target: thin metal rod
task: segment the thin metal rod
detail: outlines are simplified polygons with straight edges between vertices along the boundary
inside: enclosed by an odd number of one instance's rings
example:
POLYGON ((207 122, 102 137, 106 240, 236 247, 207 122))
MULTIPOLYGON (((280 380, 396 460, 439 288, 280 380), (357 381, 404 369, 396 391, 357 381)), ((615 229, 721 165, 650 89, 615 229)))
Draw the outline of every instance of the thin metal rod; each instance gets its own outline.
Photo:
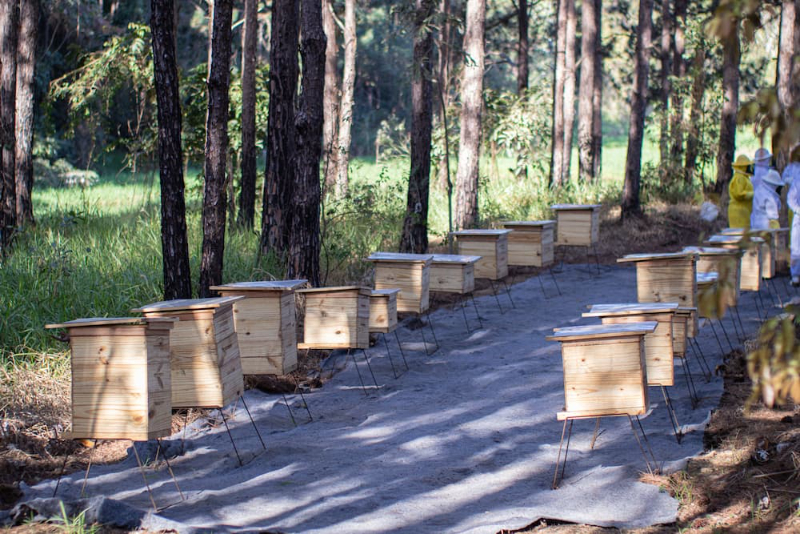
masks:
POLYGON ((756 292, 757 297, 760 302, 762 307, 764 310, 765 318, 769 318, 769 309, 766 305, 763 299, 760 291, 756 291, 755 294, 756 292))
POLYGON ((305 398, 303 391, 300 387, 296 376, 289 374, 291 375, 295 384, 295 389, 300 395, 304 406, 309 416, 309 420, 313 422, 313 417, 310 411, 308 403, 305 398))
MULTIPOLYGON (((426 315, 428 319, 428 324, 431 330, 436 347, 436 350, 439 350, 440 346, 438 342, 433 324, 430 313, 430 308, 426 311, 426 315)), ((423 327, 424 329, 424 324, 423 327)))
POLYGON ((465 309, 466 307, 466 302, 462 301, 460 306, 465 324, 466 329, 468 334, 471 334, 471 330, 468 321, 465 309))
POLYGON ((498 294, 497 289, 493 280, 490 279, 490 283, 492 287, 494 295, 501 313, 501 314, 505 313, 503 309, 502 308, 498 294))
MULTIPOLYGON (((739 331, 738 327, 736 323, 734 314, 729 309, 728 311, 728 315, 731 322, 733 326, 737 341, 740 343, 743 341, 743 337, 741 333, 739 331)), ((722 320, 721 318, 720 321, 722 320)))
POLYGON ((67 452, 58 474, 57 481, 52 497, 55 498, 60 485, 60 482, 63 476, 69 459, 72 453, 67 452))
POLYGON ((753 299, 755 304, 758 317, 760 322, 764 320, 764 317, 762 313, 761 307, 759 304, 759 300, 755 294, 753 299))
MULTIPOLYGON (((424 330, 424 324, 423 324, 420 329, 426 355, 429 356, 433 353, 429 353, 427 341, 425 337, 424 330)), ((421 322, 421 317, 420 320, 421 322)))
POLYGON ((482 324, 482 320, 480 316, 476 302, 473 293, 470 293, 469 296, 475 310, 477 319, 478 319, 480 328, 482 329, 483 328, 482 324))
POLYGON ((597 252, 596 245, 594 242, 591 246, 592 248, 595 260, 597 271, 598 276, 601 272, 599 260, 599 256, 597 252))
POLYGON ((725 353, 725 350, 717 333, 713 322, 709 317, 707 320, 717 341, 722 355, 726 354, 725 353))
POLYGON ((548 270, 551 276, 555 286, 557 289, 559 297, 560 296, 562 296, 562 293, 556 279, 555 273, 552 267, 548 270))
POLYGON ((649 473, 653 474, 653 470, 641 440, 634 424, 631 416, 627 414, 631 428, 644 460, 646 466, 649 473))
POLYGON ((134 454, 136 458, 139 469, 146 487, 149 497, 153 506, 153 510, 157 512, 158 508, 152 495, 152 491, 147 480, 143 465, 140 458, 136 446, 135 441, 133 445, 134 454))
POLYGON ((682 432, 680 430, 680 426, 678 422, 677 415, 666 387, 662 385, 661 388, 665 403, 673 430, 674 435, 678 444, 680 444, 683 436, 682 432))
POLYGON ((721 330, 722 330, 728 344, 731 352, 734 350, 734 346, 733 346, 724 324, 721 319, 716 320, 720 326, 721 330))
POLYGON ((738 307, 738 302, 737 305, 733 307, 734 312, 739 323, 743 337, 743 341, 747 339, 747 333, 746 331, 743 323, 741 317, 738 307))
POLYGON ((363 392, 367 397, 368 395, 367 390, 358 366, 357 361, 354 354, 351 349, 347 349, 347 353, 346 356, 349 355, 351 356, 361 384, 363 392))
POLYGON ((659 472, 660 470, 658 466, 658 463, 655 456, 646 433, 641 423, 639 416, 636 416, 636 420, 639 427, 641 431, 644 441, 652 459, 654 467, 656 472, 659 472))
POLYGON ((397 330, 395 328, 394 333, 395 337, 405 366, 408 372, 409 368, 399 337, 397 330))
MULTIPOLYGON (((82 486, 80 495, 83 497, 88 480, 89 474, 92 464, 94 453, 97 447, 98 440, 94 438, 92 450, 90 451, 89 458, 82 486)), ((135 451, 135 445, 134 448, 135 451)))
POLYGON ((381 332, 382 339, 386 349, 387 355, 388 356, 393 373, 395 379, 400 378, 396 370, 386 338, 385 333, 381 332))
POLYGON ((597 417, 593 435, 590 445, 590 449, 593 450, 598 436, 598 432, 600 423, 600 417, 597 417))
POLYGON ((266 446, 264 441, 253 418, 244 398, 244 396, 240 397, 240 398, 248 416, 253 427, 261 443, 264 450, 266 450, 266 446))
POLYGON ((692 341, 695 346, 696 346, 695 351, 699 357, 698 362, 701 372, 704 375, 706 383, 710 382, 712 374, 712 372, 698 341, 694 338, 692 341))
POLYGON ((570 439, 572 430, 573 420, 571 419, 565 419, 564 421, 557 459, 552 488, 554 490, 558 488, 559 476, 559 469, 561 466, 561 453, 564 443, 564 439, 567 429, 567 424, 569 421, 569 435, 567 438, 567 444, 564 456, 563 467, 561 470, 561 475, 560 479, 563 479, 566 465, 570 439))
POLYGON ((374 385, 377 387, 379 387, 375 376, 371 367, 371 366, 367 353, 365 349, 359 349, 361 350, 367 364, 368 368, 369 371, 372 377, 374 385))
POLYGON ((541 274, 538 276, 537 277, 539 282, 543 297, 545 297, 546 299, 550 299, 549 298, 545 290, 545 289, 541 274))
POLYGON ((169 473, 173 481, 175 486, 178 491, 182 501, 186 500, 183 493, 181 489, 175 476, 168 458, 166 454, 162 450, 162 446, 161 439, 157 437, 158 451, 164 459, 169 473))
POLYGON ((286 407, 290 416, 291 421, 292 421, 294 426, 296 427, 298 426, 292 411, 285 393, 281 392, 286 407))
POLYGON ((699 396, 698 396, 689 365, 688 351, 687 349, 683 359, 683 372, 690 398, 690 403, 693 410, 699 405, 699 396))
POLYGON ((516 307, 510 292, 510 289, 508 285, 504 280, 499 281, 502 283, 505 288, 506 293, 512 305, 512 308, 516 309, 516 307))
POLYGON ((233 437, 227 422, 227 420, 223 409, 219 409, 225 427, 233 448, 240 466, 243 466, 243 463, 237 448, 233 437))

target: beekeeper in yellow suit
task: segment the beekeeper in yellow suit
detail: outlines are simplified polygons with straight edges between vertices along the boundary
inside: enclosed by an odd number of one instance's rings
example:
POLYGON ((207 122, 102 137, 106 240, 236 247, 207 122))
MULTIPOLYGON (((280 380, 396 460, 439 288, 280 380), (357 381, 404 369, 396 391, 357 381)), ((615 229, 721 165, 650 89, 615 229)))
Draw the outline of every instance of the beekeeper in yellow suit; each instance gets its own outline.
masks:
POLYGON ((733 164, 734 172, 729 187, 728 226, 731 228, 743 228, 748 229, 750 226, 750 221, 754 191, 753 186, 750 180, 752 162, 746 155, 740 155, 733 164))

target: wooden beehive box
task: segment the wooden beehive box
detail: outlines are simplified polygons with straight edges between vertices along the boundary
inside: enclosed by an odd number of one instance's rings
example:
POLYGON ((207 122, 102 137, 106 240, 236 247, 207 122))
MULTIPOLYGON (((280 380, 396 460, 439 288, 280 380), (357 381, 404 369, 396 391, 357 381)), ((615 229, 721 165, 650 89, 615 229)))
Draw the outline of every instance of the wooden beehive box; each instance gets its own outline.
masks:
POLYGON ((676 302, 683 306, 696 307, 696 255, 692 253, 661 253, 659 254, 634 254, 618 259, 619 263, 631 262, 635 263, 637 272, 637 296, 639 302, 676 302))
MULTIPOLYGON (((745 291, 759 291, 761 279, 761 252, 764 240, 758 237, 752 237, 751 241, 757 245, 742 251, 740 263, 740 290, 745 291)), ((707 245, 734 249, 739 249, 739 243, 743 237, 734 235, 716 235, 710 237, 706 242, 707 245)))
POLYGON ((430 268, 433 257, 431 254, 408 254, 379 252, 371 255, 366 259, 374 263, 374 283, 375 289, 400 289, 397 299, 397 311, 402 312, 407 312, 419 314, 423 313, 429 308, 430 274, 430 268))
POLYGON ((399 289, 378 289, 372 291, 369 300, 369 333, 389 333, 394 331, 397 327, 397 296, 400 291, 399 289))
POLYGON ((551 220, 544 221, 520 221, 503 223, 504 228, 513 231, 508 237, 508 265, 544 267, 554 263, 554 243, 555 221, 551 220))
POLYGON ((639 304, 608 304, 594 305, 588 313, 584 313, 583 317, 595 317, 600 318, 603 324, 626 324, 654 321, 658 324, 653 332, 646 334, 644 338, 645 348, 645 356, 648 384, 652 386, 674 386, 674 377, 673 322, 676 311, 680 306, 676 303, 641 303, 639 304))
POLYGON ((222 408, 243 395, 244 387, 239 348, 233 317, 233 304, 245 297, 220 297, 204 299, 180 299, 149 304, 133 311, 142 313, 147 318, 173 317, 179 319, 170 335, 172 398, 172 408, 222 408))
POLYGON ((687 346, 687 339, 689 336, 689 325, 696 315, 696 309, 687 307, 679 307, 673 317, 673 349, 675 356, 683 358, 686 354, 687 346))
POLYGON ((764 244, 761 251, 761 264, 762 278, 770 279, 786 271, 788 265, 786 252, 789 232, 789 228, 772 229, 764 230, 768 237, 767 243, 764 244))
POLYGON ((444 254, 435 254, 431 265, 430 288, 432 292, 468 294, 474 291, 475 285, 475 265, 482 258, 478 256, 467 256, 444 254))
POLYGON ((559 420, 577 417, 597 417, 613 415, 642 415, 649 410, 648 382, 645 361, 644 336, 654 331, 657 325, 654 321, 628 324, 584 326, 559 329, 546 340, 561 342, 565 397, 565 410, 557 414, 559 420))
MULTIPOLYGON (((726 303, 729 306, 736 306, 740 292, 739 251, 733 248, 715 247, 686 247, 682 251, 697 254, 698 258, 697 263, 697 273, 716 273, 723 281, 727 296, 726 303)), ((698 291, 702 290, 698 285, 698 291)))
POLYGON ((462 255, 480 256, 481 258, 475 265, 475 277, 493 280, 499 280, 505 278, 508 274, 508 236, 512 230, 492 229, 475 229, 452 232, 457 239, 458 253, 462 255))
POLYGON ((170 331, 175 323, 175 319, 113 318, 90 318, 70 321, 62 324, 46 325, 48 329, 67 329, 70 337, 72 381, 72 427, 69 436, 74 439, 127 439, 135 441, 145 441, 171 435, 170 331))
POLYGON ((340 286, 324 288, 303 289, 296 291, 305 297, 304 338, 303 343, 298 344, 298 348, 309 349, 366 349, 369 345, 370 289, 356 286, 340 286))
POLYGON ((245 297, 233 304, 234 323, 238 341, 243 375, 285 375, 297 369, 297 348, 295 290, 306 284, 307 280, 285 280, 283 281, 262 281, 233 283, 209 288, 224 297, 231 296, 245 297))
POLYGON ((599 241, 599 211, 600 205, 557 204, 550 207, 556 213, 557 230, 556 245, 570 245, 591 246, 599 241))

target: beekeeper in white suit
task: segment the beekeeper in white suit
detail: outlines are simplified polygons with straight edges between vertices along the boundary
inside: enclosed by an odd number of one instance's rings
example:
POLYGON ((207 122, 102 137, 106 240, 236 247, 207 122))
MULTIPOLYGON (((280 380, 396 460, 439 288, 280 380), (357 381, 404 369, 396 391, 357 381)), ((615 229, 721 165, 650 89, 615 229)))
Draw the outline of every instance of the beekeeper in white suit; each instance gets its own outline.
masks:
POLYGON ((781 202, 777 189, 783 186, 784 182, 780 174, 776 170, 771 170, 765 174, 754 192, 750 225, 751 230, 766 230, 780 227, 779 221, 779 217, 781 202))
POLYGON ((800 286, 800 214, 800 182, 800 162, 794 160, 785 168, 783 176, 785 184, 790 184, 787 199, 788 207, 796 214, 792 222, 790 236, 790 265, 792 281, 792 285, 796 286, 800 286))
POLYGON ((772 156, 768 149, 762 147, 756 151, 753 159, 754 167, 754 172, 751 180, 754 188, 756 190, 763 177, 769 172, 772 156))

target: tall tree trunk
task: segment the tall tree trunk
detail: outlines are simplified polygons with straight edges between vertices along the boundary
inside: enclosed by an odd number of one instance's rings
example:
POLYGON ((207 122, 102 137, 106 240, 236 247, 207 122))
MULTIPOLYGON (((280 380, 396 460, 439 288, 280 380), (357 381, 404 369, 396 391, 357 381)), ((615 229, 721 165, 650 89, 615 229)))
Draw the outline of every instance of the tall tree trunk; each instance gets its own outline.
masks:
POLYGON ((336 168, 337 172, 336 185, 338 197, 346 195, 349 187, 349 160, 351 140, 352 119, 354 103, 354 95, 356 72, 357 32, 356 31, 356 0, 345 0, 344 25, 344 59, 343 76, 338 129, 338 146, 336 152, 336 168))
POLYGON ((15 110, 17 35, 18 29, 18 0, 5 0, 0 3, 0 180, 2 187, 0 198, 2 202, 2 220, 0 220, 0 252, 5 253, 10 245, 14 231, 17 225, 16 216, 15 153, 15 110))
POLYGON ((693 61, 692 74, 693 81, 692 83, 691 104, 686 143, 685 166, 685 179, 687 184, 691 184, 694 178, 701 144, 701 131, 700 127, 702 116, 705 91, 705 40, 701 37, 697 44, 693 61))
MULTIPOLYGON (((450 75, 453 56, 451 13, 450 0, 441 0, 440 11, 443 19, 440 36, 440 43, 438 51, 438 77, 436 90, 439 97, 439 120, 442 125, 447 125, 447 109, 450 103, 450 75)), ((452 203, 450 196, 452 185, 450 181, 449 156, 449 140, 445 137, 444 141, 445 147, 445 154, 438 162, 437 170, 439 187, 443 190, 448 192, 448 201, 452 203)), ((444 134, 448 134, 447 127, 444 134)), ((448 221, 452 224, 452 218, 448 221)))
MULTIPOLYGON (((794 101, 792 91, 794 66, 793 61, 797 51, 794 49, 795 39, 796 4, 795 0, 784 0, 781 5, 781 11, 777 67, 776 72, 776 87, 778 103, 783 114, 787 125, 793 122, 792 114, 794 101)), ((786 131, 772 131, 772 151, 776 158, 778 172, 782 172, 788 162, 789 151, 792 144, 797 140, 789 141, 786 131)))
POLYGON ((660 74, 661 90, 661 108, 662 114, 661 118, 659 142, 660 160, 662 166, 667 165, 670 160, 669 147, 669 104, 672 91, 670 77, 672 70, 672 43, 673 21, 671 10, 670 0, 661 0, 661 37, 660 56, 661 70, 660 74))
POLYGON ((210 286, 217 285, 222 283, 226 213, 226 160, 228 148, 228 135, 227 126, 229 106, 229 93, 232 13, 233 0, 214 0, 212 47, 212 55, 207 85, 208 103, 206 126, 205 159, 204 171, 205 179, 202 222, 203 234, 199 295, 203 297, 211 296, 210 286))
POLYGON ((528 31, 529 27, 528 6, 527 0, 518 0, 518 60, 517 83, 517 91, 520 96, 528 89, 529 67, 528 57, 529 47, 529 40, 528 31))
POLYGON ((326 36, 323 30, 322 2, 318 0, 302 0, 301 27, 302 40, 301 49, 303 70, 302 75, 302 90, 298 112, 295 118, 296 138, 295 181, 293 189, 287 277, 307 279, 314 286, 320 285, 320 215, 319 211, 321 195, 320 180, 320 161, 323 149, 322 145, 326 60, 326 36))
POLYGON ((432 92, 432 75, 433 33, 426 26, 435 9, 435 0, 415 0, 412 87, 411 165, 407 197, 407 206, 400 244, 400 252, 425 253, 428 247, 428 232, 427 223, 429 202, 433 105, 432 92))
POLYGON ((649 50, 651 45, 653 0, 642 0, 639 5, 639 12, 635 53, 635 64, 634 85, 631 96, 631 106, 625 178, 622 201, 622 219, 641 215, 640 194, 641 158, 644 133, 644 119, 646 104, 649 68, 649 50))
POLYGON ((272 24, 270 46, 270 73, 267 142, 267 153, 263 201, 261 246, 262 252, 274 251, 281 256, 287 249, 290 199, 289 193, 294 180, 293 158, 295 153, 294 100, 297 88, 298 68, 297 48, 298 38, 298 15, 297 0, 275 0, 272 7, 272 24))
POLYGON ((567 37, 567 0, 557 0, 556 48, 554 70, 551 145, 551 156, 549 182, 551 186, 557 187, 562 184, 563 172, 564 114, 565 53, 567 37))
POLYGON ((33 184, 33 159, 32 155, 34 119, 34 75, 36 59, 35 55, 39 9, 38 0, 20 0, 19 38, 17 48, 16 101, 15 121, 16 127, 15 165, 16 173, 16 217, 18 225, 35 224, 31 197, 33 184))
POLYGON ((478 207, 478 194, 479 162, 481 135, 481 115, 483 100, 485 7, 485 0, 467 0, 466 9, 466 25, 463 43, 464 51, 468 59, 463 68, 461 88, 461 125, 457 175, 456 224, 458 228, 469 228, 476 224, 479 218, 478 207))
POLYGON ((593 179, 594 142, 593 137, 594 103, 593 99, 595 78, 595 57, 599 52, 597 48, 597 33, 599 28, 595 27, 596 19, 595 14, 596 0, 582 0, 581 19, 581 68, 579 92, 578 125, 579 171, 579 180, 588 182, 593 179))
POLYGON ((323 109, 324 114, 323 129, 323 149, 325 169, 325 184, 326 194, 334 192, 337 175, 336 161, 335 156, 337 145, 337 132, 339 113, 339 91, 338 60, 337 27, 333 12, 333 0, 323 0, 322 14, 323 26, 327 41, 325 56, 325 69, 323 109))
POLYGON ((715 186, 715 192, 723 194, 721 203, 723 210, 727 208, 727 186, 732 176, 732 164, 734 156, 736 132, 736 118, 739 100, 739 88, 740 42, 738 29, 739 21, 735 19, 730 26, 731 31, 723 40, 723 80, 722 84, 724 101, 722 109, 717 158, 717 174, 715 186))
POLYGON ((256 82, 258 21, 257 16, 257 0, 245 0, 244 7, 244 24, 242 40, 242 64, 241 87, 242 94, 241 129, 241 186, 239 198, 239 205, 238 224, 248 230, 253 230, 255 211, 255 199, 257 167, 256 134, 256 82))
POLYGON ((575 113, 576 63, 576 40, 577 18, 575 0, 567 0, 567 14, 565 60, 564 99, 564 133, 562 182, 567 183, 571 178, 571 159, 574 133, 575 113))
POLYGON ((603 75, 602 27, 602 0, 595 0, 595 8, 594 13, 595 17, 596 37, 597 41, 595 47, 596 52, 592 59, 594 63, 594 89, 592 97, 593 109, 592 132, 593 130, 593 150, 592 175, 595 180, 599 180, 601 176, 602 164, 602 113, 603 75))
MULTIPOLYGON (((672 68, 673 76, 679 79, 684 79, 687 74, 687 68, 685 55, 685 34, 688 0, 675 0, 675 12, 673 20, 674 28, 674 42, 672 68)), ((684 106, 682 94, 679 90, 672 93, 672 105, 670 132, 671 136, 670 160, 673 167, 680 166, 683 152, 683 128, 684 106)))
POLYGON ((192 297, 184 192, 185 187, 182 165, 181 134, 182 117, 180 104, 179 85, 173 22, 174 0, 151 0, 151 24, 155 86, 157 102, 159 170, 161 190, 161 217, 162 263, 164 282, 164 300, 192 297))

